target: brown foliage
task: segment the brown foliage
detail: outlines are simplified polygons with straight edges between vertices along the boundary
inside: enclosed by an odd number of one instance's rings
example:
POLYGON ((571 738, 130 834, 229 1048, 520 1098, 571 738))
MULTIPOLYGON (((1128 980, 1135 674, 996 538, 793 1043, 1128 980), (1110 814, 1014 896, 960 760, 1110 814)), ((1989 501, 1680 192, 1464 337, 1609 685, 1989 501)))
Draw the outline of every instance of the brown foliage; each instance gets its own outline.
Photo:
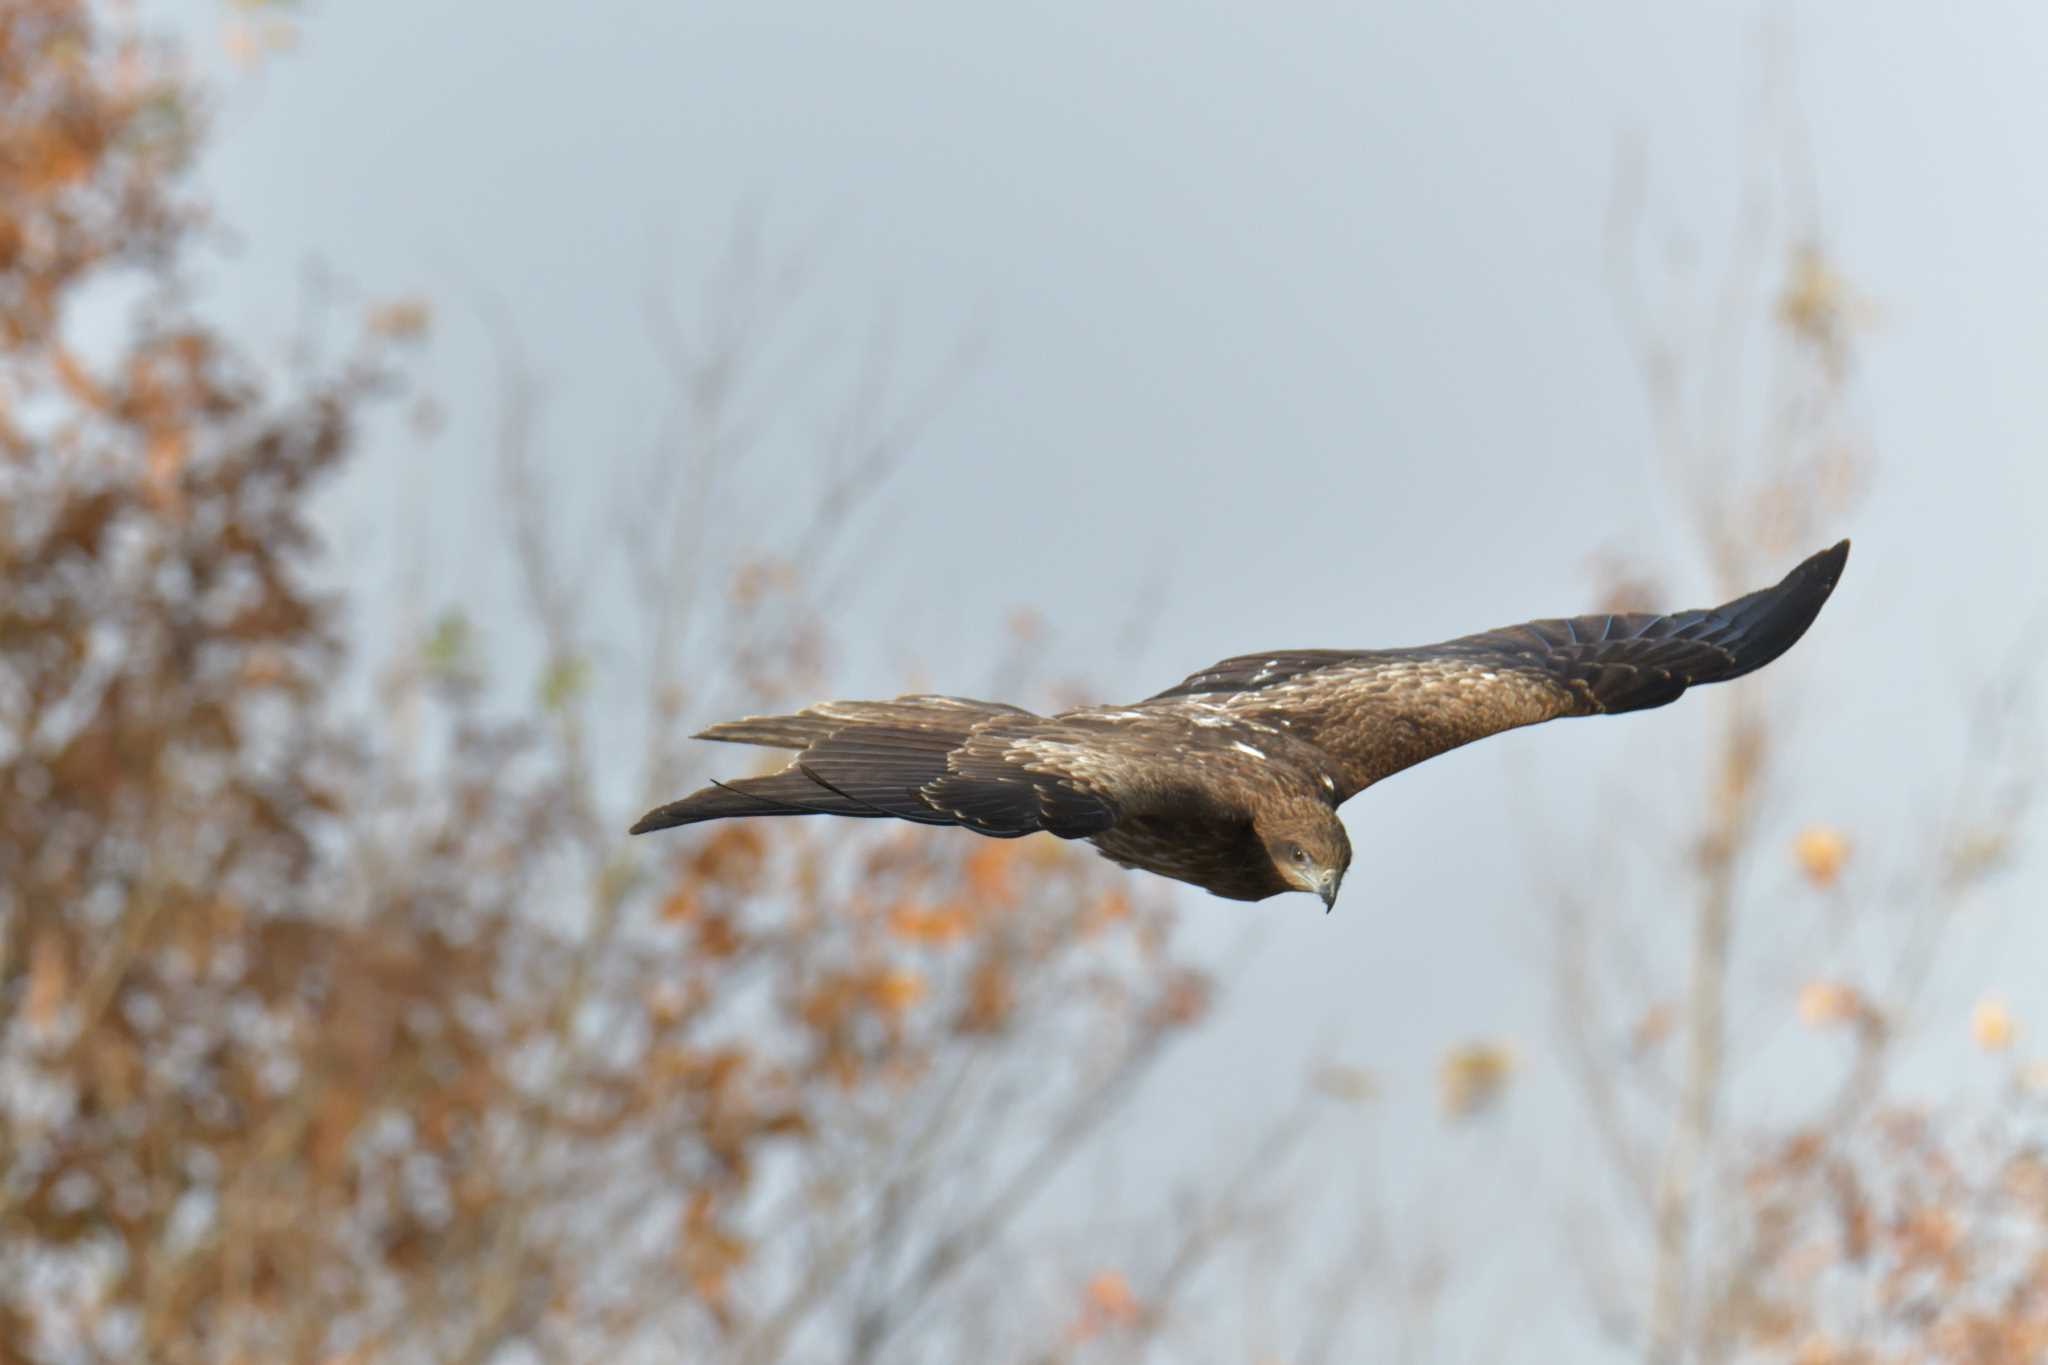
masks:
POLYGON ((0 13, 0 264, 0 341, 6 348, 12 401, 20 402, 36 390, 23 382, 37 368, 85 406, 103 411, 119 401, 60 346, 59 323, 67 297, 86 278, 109 267, 144 266, 160 261, 191 221, 190 209, 176 198, 174 178, 191 150, 191 113, 186 92, 165 76, 134 38, 110 35, 77 0, 17 0, 0 13))
MULTIPOLYGON (((854 844, 793 826, 734 825, 629 851, 583 766, 584 655, 556 648, 536 715, 505 724, 486 715, 468 626, 451 615, 387 669, 379 715, 426 717, 422 727, 357 733, 339 719, 352 657, 318 572, 307 501, 351 446, 429 315, 413 300, 376 309, 346 362, 285 389, 183 306, 177 284, 198 220, 178 181, 196 133, 192 93, 82 0, 24 0, 0 15, 0 794, 0 1360, 480 1359, 507 1342, 588 1359, 646 1335, 688 1355, 767 1359, 811 1318, 856 1317, 876 1350, 902 1329, 889 1307, 949 1292, 1171 1033, 1200 1015, 1200 988, 1166 957, 1163 912, 1128 902, 1111 874, 1065 852, 904 834, 854 844), (75 295, 109 279, 137 286, 131 325, 115 347, 71 336, 75 295), (892 1258, 854 1277, 854 1247, 892 1258)), ((816 651, 811 617, 738 604, 733 655, 760 674, 816 651)), ((792 568, 741 589, 792 598, 804 581, 792 568)))
POLYGON ((1754 1295, 1728 1307, 1745 1340, 1759 1351, 1819 1362, 1955 1362, 1959 1365, 2018 1365, 2048 1354, 2048 1171, 2035 1141, 2010 1130, 2015 1119, 2029 1129, 2037 1118, 2025 1104, 1998 1124, 1973 1131, 1906 1110, 1888 1111, 1855 1130, 1800 1133, 1753 1167, 1746 1179, 1757 1246, 1767 1260, 1754 1295))
MULTIPOLYGON (((1612 1208, 1589 1196, 1585 1223, 1614 1241, 1612 1252, 1585 1250, 1587 1280, 1610 1338, 1655 1365, 2041 1359, 2039 1312, 2029 1280, 2048 1247, 2048 1228, 1995 1207, 1996 1172, 2038 1143, 2038 1115, 2020 1101, 2024 1085, 1946 1125, 1904 1124, 1893 1108, 1894 1067, 1932 984, 1941 947, 2012 847, 2029 812, 2039 755, 2023 699, 2034 678, 2017 658, 1968 707, 1972 736, 1954 766, 1952 795, 1914 812, 1917 825, 1879 836, 1810 816, 1854 807, 1828 766, 1780 761, 1813 705, 1783 691, 1730 689, 1681 845, 1693 858, 1684 878, 1674 848, 1652 835, 1655 896, 1586 887, 1581 869, 1560 884, 1558 975, 1561 1031, 1594 1135, 1625 1196, 1612 1208), (1796 1020, 1814 1033, 1798 1055, 1772 1049, 1780 1025, 1796 1020), (1987 1145, 1966 1159, 1958 1135, 1981 1130, 1987 1145)), ((1649 264, 1644 168, 1626 163, 1610 221, 1612 282, 1653 413, 1657 451, 1707 561, 1727 583, 1816 528, 1844 524, 1874 468, 1854 377, 1870 307, 1847 280, 1817 221, 1800 104, 1774 60, 1758 94, 1765 139, 1744 182, 1739 227, 1709 267, 1649 264)), ((1977 1048, 1996 1055, 2024 1037, 2001 1000, 1986 996, 1969 1021, 1977 1048)), ((1620 811, 1589 851, 1622 866, 1638 848, 1620 811)), ((1617 596, 1628 597, 1645 575, 1611 569, 1617 596)))

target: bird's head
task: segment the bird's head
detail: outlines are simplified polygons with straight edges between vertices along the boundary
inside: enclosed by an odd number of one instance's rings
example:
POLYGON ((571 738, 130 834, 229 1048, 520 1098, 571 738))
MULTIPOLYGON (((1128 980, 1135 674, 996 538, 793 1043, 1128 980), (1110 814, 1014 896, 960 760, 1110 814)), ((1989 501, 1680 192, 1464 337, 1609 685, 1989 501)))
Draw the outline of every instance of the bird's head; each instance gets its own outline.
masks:
POLYGON ((1328 910, 1332 908, 1353 853, 1344 827, 1332 809, 1317 800, 1290 804, 1260 821, 1259 834, 1279 876, 1287 888, 1318 894, 1328 910))

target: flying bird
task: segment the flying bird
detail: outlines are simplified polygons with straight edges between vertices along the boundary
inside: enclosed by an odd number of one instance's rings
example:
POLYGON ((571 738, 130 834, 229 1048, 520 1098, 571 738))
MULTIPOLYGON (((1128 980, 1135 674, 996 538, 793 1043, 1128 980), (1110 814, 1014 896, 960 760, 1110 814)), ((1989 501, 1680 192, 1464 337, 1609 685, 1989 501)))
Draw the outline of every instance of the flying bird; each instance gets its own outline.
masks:
POLYGON ((1774 661, 1805 633, 1840 579, 1850 547, 1846 540, 1800 564, 1779 583, 1711 609, 1543 619, 1410 649, 1274 650, 1228 658, 1141 702, 1039 715, 1012 705, 939 695, 822 703, 792 715, 752 717, 714 725, 696 737, 797 751, 778 773, 714 784, 649 812, 631 828, 636 834, 713 819, 814 814, 899 819, 1009 839, 1036 832, 1089 841, 1110 860, 1248 902, 1302 890, 1333 906, 1352 851, 1336 808, 1361 790, 1423 760, 1500 731, 1561 717, 1624 713, 1667 705, 1693 685, 1734 679, 1774 661))

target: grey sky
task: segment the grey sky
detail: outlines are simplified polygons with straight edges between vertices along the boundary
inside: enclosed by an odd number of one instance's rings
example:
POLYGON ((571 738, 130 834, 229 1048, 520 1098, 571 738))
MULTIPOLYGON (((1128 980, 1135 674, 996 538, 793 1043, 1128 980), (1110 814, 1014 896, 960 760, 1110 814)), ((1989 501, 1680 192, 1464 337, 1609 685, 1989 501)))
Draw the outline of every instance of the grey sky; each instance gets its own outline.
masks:
MULTIPOLYGON (((641 323, 640 293, 659 272, 690 288, 749 201, 777 236, 818 240, 822 302, 853 322, 886 311, 912 373, 971 329, 988 350, 884 505, 893 548, 855 608, 845 692, 891 690, 911 662, 935 688, 974 686, 1002 616, 1032 606, 1108 700, 1142 695, 1219 656, 1268 645, 1409 643, 1590 605, 1589 555, 1615 548, 1651 558, 1677 607, 1712 595, 1652 461, 1647 406, 1602 278, 1604 217, 1624 136, 1647 148, 1652 221, 1714 248, 1726 238, 1752 143, 1761 46, 1751 5, 1288 6, 646 3, 347 3, 306 8, 302 49, 227 85, 208 178, 246 247, 213 290, 223 316, 255 336, 283 337, 300 264, 318 258, 376 296, 423 290, 442 305, 430 372, 452 420, 424 469, 399 445, 373 454, 334 497, 343 541, 376 549, 397 487, 425 500, 448 593, 491 601, 464 548, 490 539, 490 346, 465 297, 499 297, 548 386, 559 476, 594 483, 652 433, 659 382, 641 323), (1167 594, 1136 657, 1108 650, 1136 588, 1159 581, 1167 594)), ((1880 463, 1874 494, 1853 519, 1857 558, 1814 639, 1757 682, 1804 698, 1786 761, 1819 770, 1786 822, 1826 817, 1876 841, 1916 808, 1895 771, 1946 774, 1960 725, 1925 717, 1996 660, 2047 598, 2048 363, 2048 9, 1839 3, 1800 6, 1791 44, 1831 253, 1878 307, 1859 392, 1880 463)), ((1429 1068, 1449 1042, 1492 1033, 1524 1040, 1524 1108, 1483 1139, 1509 1172, 1498 1196, 1541 1187, 1572 1158, 1562 1085, 1544 1069, 1548 1000, 1532 808, 1579 834, 1558 799, 1647 800, 1675 824, 1698 777, 1682 766, 1716 719, 1703 697, 1645 718, 1531 730, 1437 760, 1346 808, 1359 858, 1333 918, 1301 896, 1251 910, 1190 897, 1190 930, 1220 948, 1254 915, 1271 923, 1227 1013, 1185 1049, 1115 1143, 1192 1163, 1284 1101, 1316 1047, 1386 1073, 1397 1107, 1383 1164, 1393 1183, 1445 1181, 1460 1152, 1430 1155, 1429 1068)), ((214 68, 222 10, 211 0, 158 0, 214 68)), ((1975 977, 2048 1026, 2039 979, 1998 978, 1995 954, 1975 977)))

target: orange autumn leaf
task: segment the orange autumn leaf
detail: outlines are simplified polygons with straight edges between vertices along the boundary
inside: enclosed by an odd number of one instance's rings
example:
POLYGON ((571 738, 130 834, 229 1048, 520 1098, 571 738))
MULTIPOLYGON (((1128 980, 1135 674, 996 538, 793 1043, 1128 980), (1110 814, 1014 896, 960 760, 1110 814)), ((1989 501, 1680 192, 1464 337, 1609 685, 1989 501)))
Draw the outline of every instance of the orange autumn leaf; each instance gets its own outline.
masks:
POLYGON ((1816 1028, 1857 1020, 1865 1014, 1866 1007, 1859 992, 1852 986, 1835 981, 1813 980, 1802 986, 1797 997, 1797 1012, 1802 1022, 1816 1028))
POLYGON ((1973 1008, 1970 1020, 1970 1030, 1973 1041, 1982 1049, 1988 1051, 2001 1051, 2009 1047, 2016 1037, 2017 1027, 2009 1008, 2001 998, 1987 995, 1973 1008))
POLYGON ((659 1028, 672 1027, 684 1018, 691 1003, 686 992, 674 983, 665 981, 656 984, 646 992, 643 1003, 649 1021, 659 1028))
POLYGON ((923 975, 908 968, 890 968, 881 973, 874 985, 874 996, 890 1013, 900 1013, 918 1002, 926 994, 926 984, 923 975))
POLYGON ((1793 847, 1794 856, 1802 871, 1814 885, 1823 888, 1831 885, 1838 879, 1849 853, 1849 842, 1840 831, 1826 825, 1809 825, 1796 836, 1793 847))
POLYGON ((909 941, 933 944, 942 944, 956 941, 967 934, 970 922, 966 910, 958 905, 943 905, 929 909, 906 903, 892 908, 888 916, 888 927, 893 934, 909 941))
POLYGON ((1439 1065, 1440 1104, 1446 1116, 1453 1119, 1470 1117, 1491 1106, 1503 1093, 1516 1064, 1514 1050, 1506 1044, 1490 1041, 1476 1041, 1457 1046, 1445 1055, 1439 1065))
POLYGON ((989 841, 971 852, 964 861, 963 874, 968 890, 980 901, 999 905, 1009 903, 1015 896, 1009 865, 1015 854, 1016 844, 1011 841, 989 841))
POLYGON ((389 301, 373 307, 368 314, 367 324, 372 333, 395 340, 417 339, 425 334, 431 322, 431 306, 422 298, 408 297, 389 301))
POLYGON ((1086 1290, 1086 1297, 1091 1306, 1113 1321, 1125 1323, 1135 1320, 1139 1313, 1139 1304, 1123 1273, 1113 1268, 1098 1273, 1089 1280, 1086 1290))
POLYGON ((1121 891, 1112 889, 1106 892, 1092 903, 1080 921, 1080 931, 1087 936, 1098 935, 1110 925, 1129 918, 1131 911, 1131 906, 1128 896, 1121 891))
POLYGON ((1172 975, 1160 1000, 1160 1015, 1167 1023, 1183 1027, 1193 1024, 1207 1012, 1210 1002, 1209 979, 1198 971, 1177 971, 1172 975))
POLYGON ((146 458, 151 479, 161 483, 167 483, 176 477, 182 468, 190 449, 190 435, 181 428, 166 426, 155 430, 149 435, 146 458))
POLYGON ((1143 1309, 1123 1273, 1115 1269, 1105 1269, 1092 1276, 1083 1288, 1081 1309, 1067 1331, 1069 1339, 1076 1342, 1087 1340, 1111 1329, 1130 1326, 1141 1320, 1143 1309))
POLYGON ((730 1229, 706 1190, 693 1193, 677 1231, 673 1256, 676 1269, 711 1310, 722 1318, 730 1311, 727 1304, 731 1274, 748 1260, 752 1249, 748 1242, 730 1229))
POLYGON ((1008 1023, 1015 1005, 1015 991, 1010 967, 1001 957, 991 956, 978 963, 969 977, 966 1002, 956 1026, 962 1033, 987 1034, 998 1032, 1008 1023))
POLYGON ((51 359, 53 372, 70 396, 87 408, 104 411, 112 406, 112 401, 106 390, 89 372, 81 361, 69 350, 60 346, 53 349, 51 359))
POLYGON ((38 193, 44 194, 85 179, 91 174, 96 164, 98 148, 88 148, 73 138, 59 133, 41 130, 27 140, 26 168, 30 187, 38 193))
POLYGON ((252 690, 291 685, 298 677, 289 660, 280 651, 259 649, 252 651, 239 672, 242 685, 252 690))
POLYGON ((743 939, 731 918, 723 914, 705 914, 697 918, 696 950, 708 957, 715 958, 730 957, 739 951, 743 944, 743 939))
POLYGON ((54 933, 44 933, 36 939, 30 955, 28 986, 23 1006, 24 1020, 35 1034, 46 1037, 54 1028, 60 1013, 70 994, 71 975, 62 939, 54 933))
POLYGON ((765 867, 766 855, 765 834, 747 822, 731 821, 717 826, 688 859, 688 875, 700 882, 741 891, 752 890, 765 867))
POLYGON ((1830 1339, 1818 1334, 1807 1336, 1792 1358, 1793 1365, 1840 1365, 1846 1358, 1830 1339))

